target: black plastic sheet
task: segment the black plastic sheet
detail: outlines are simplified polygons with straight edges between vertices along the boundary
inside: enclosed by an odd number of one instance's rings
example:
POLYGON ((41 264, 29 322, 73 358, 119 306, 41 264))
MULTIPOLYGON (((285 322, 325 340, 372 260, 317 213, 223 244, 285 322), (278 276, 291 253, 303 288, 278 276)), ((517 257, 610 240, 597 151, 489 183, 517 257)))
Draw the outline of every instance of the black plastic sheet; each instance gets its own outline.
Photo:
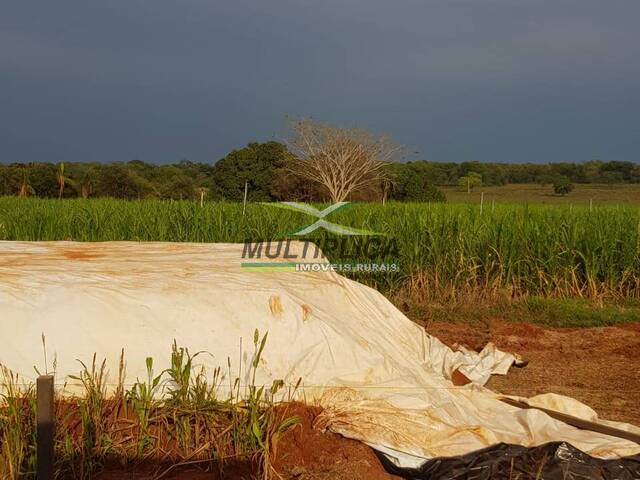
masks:
POLYGON ((418 469, 399 468, 383 455, 377 453, 388 472, 406 479, 416 480, 437 479, 468 479, 551 480, 640 480, 640 455, 619 459, 605 460, 592 457, 564 442, 554 442, 531 448, 503 443, 461 456, 437 458, 428 461, 418 469))

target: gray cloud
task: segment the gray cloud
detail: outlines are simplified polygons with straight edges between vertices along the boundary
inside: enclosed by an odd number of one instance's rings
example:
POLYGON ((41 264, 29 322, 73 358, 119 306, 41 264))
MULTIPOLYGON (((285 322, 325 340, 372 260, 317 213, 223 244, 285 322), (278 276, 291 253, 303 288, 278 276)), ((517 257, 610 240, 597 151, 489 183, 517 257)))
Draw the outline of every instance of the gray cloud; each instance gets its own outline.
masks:
POLYGON ((247 142, 278 137, 283 131, 285 114, 308 115, 340 124, 359 125, 391 134, 425 158, 441 160, 554 161, 598 158, 639 160, 640 54, 640 3, 634 0, 607 2, 589 0, 524 2, 512 0, 272 0, 268 1, 164 0, 21 2, 16 0, 4 5, 0 25, 0 161, 144 159, 161 163, 187 157, 199 161, 212 161, 247 142))

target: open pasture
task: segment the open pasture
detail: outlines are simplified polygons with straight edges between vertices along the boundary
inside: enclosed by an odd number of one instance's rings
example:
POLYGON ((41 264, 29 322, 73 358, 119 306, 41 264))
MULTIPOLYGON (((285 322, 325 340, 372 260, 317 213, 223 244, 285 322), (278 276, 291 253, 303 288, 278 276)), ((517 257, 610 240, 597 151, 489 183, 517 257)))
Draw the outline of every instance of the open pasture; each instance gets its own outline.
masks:
POLYGON ((554 194, 552 185, 526 184, 509 184, 502 186, 483 186, 474 188, 470 193, 457 186, 438 187, 444 192, 448 202, 471 203, 480 203, 482 194, 484 192, 484 202, 490 206, 492 202, 501 203, 518 203, 541 204, 563 205, 579 207, 599 206, 606 205, 612 206, 619 205, 640 205, 640 184, 617 184, 613 185, 595 184, 575 184, 574 190, 566 195, 554 194))

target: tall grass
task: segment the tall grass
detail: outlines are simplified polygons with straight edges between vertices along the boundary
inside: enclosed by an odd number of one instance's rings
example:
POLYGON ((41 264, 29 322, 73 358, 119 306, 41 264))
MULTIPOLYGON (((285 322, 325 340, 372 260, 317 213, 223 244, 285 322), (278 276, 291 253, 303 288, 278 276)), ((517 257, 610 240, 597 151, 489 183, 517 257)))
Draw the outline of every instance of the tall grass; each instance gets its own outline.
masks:
POLYGON ((22 477, 24 473, 35 473, 35 443, 36 439, 35 428, 35 390, 33 386, 25 387, 19 377, 4 366, 0 364, 0 478, 8 480, 16 480, 22 477))
MULTIPOLYGON (((377 204, 358 204, 331 215, 329 220, 382 233, 399 245, 397 258, 378 258, 356 253, 350 260, 359 264, 398 260, 400 272, 380 274, 351 274, 388 294, 402 290, 442 301, 455 301, 471 294, 482 297, 531 295, 596 298, 640 298, 640 208, 627 206, 599 207, 593 209, 563 206, 496 205, 481 212, 478 205, 446 204, 389 203, 384 206, 377 204)), ((315 220, 309 216, 260 204, 249 204, 244 216, 241 204, 208 202, 202 207, 195 202, 145 200, 131 202, 111 199, 73 200, 62 201, 0 197, 0 240, 57 240, 98 241, 121 240, 191 242, 242 242, 246 240, 277 240, 315 220)), ((343 261, 335 251, 326 251, 332 261, 343 261)), ((331 234, 317 233, 312 240, 327 239, 331 234)))
MULTIPOLYGON (((80 362, 80 374, 68 378, 83 389, 78 396, 71 398, 56 398, 56 478, 92 479, 108 462, 129 465, 131 470, 141 463, 150 462, 169 470, 185 465, 196 465, 223 470, 227 461, 248 463, 258 479, 280 478, 272 465, 280 436, 298 422, 298 418, 288 414, 287 404, 280 405, 278 400, 290 400, 279 393, 283 385, 280 380, 269 386, 256 385, 255 376, 267 338, 256 331, 248 385, 240 387, 240 372, 236 372, 232 384, 237 387, 220 395, 219 388, 226 379, 220 367, 208 373, 203 367, 196 368, 194 361, 198 354, 192 355, 184 348, 172 345, 170 368, 155 373, 152 358, 145 359, 149 377, 135 382, 126 391, 124 380, 124 353, 121 358, 115 393, 107 394, 107 378, 106 363, 97 361, 95 354, 90 364, 80 362)), ((0 365, 0 479, 33 478, 36 465, 35 388, 27 386, 5 367, 0 365)))

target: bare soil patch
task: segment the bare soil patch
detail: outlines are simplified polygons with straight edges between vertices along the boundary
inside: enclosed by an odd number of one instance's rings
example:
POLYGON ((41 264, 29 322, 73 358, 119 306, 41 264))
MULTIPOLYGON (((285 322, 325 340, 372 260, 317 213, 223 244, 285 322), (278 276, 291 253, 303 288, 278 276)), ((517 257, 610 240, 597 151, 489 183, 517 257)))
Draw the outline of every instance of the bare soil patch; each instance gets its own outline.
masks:
POLYGON ((398 478, 385 472, 377 457, 369 447, 361 443, 329 432, 323 433, 313 427, 314 421, 322 409, 297 404, 288 412, 299 417, 301 422, 295 427, 286 433, 279 445, 275 464, 278 471, 285 475, 285 478, 304 480, 327 480, 331 479, 342 480, 360 479, 375 480, 386 480, 398 478))
POLYGON ((638 424, 640 420, 640 372, 637 367, 640 356, 640 323, 624 324, 618 326, 586 328, 550 328, 521 323, 508 322, 501 319, 493 319, 487 322, 469 323, 442 323, 434 322, 427 325, 426 330, 451 346, 461 343, 478 351, 489 341, 493 341, 498 348, 520 354, 530 362, 526 368, 512 368, 506 376, 493 376, 487 386, 493 390, 507 394, 527 396, 550 392, 574 397, 593 408, 601 418, 638 424))

